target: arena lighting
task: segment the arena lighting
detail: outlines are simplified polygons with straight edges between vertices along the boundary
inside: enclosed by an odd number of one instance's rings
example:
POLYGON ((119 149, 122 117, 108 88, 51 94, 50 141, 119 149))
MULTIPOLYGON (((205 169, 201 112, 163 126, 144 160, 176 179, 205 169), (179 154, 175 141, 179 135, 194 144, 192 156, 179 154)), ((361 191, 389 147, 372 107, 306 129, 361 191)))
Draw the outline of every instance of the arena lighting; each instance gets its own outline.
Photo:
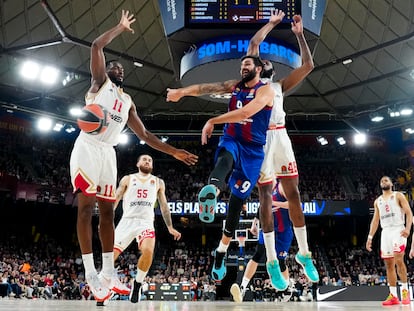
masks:
POLYGON ((346 140, 341 136, 339 137, 336 138, 336 139, 339 145, 345 145, 346 144, 346 140))
POLYGON ((38 63, 31 61, 27 61, 23 63, 23 64, 20 72, 23 78, 30 80, 32 80, 36 79, 39 73, 40 69, 40 67, 38 63))
POLYGON ((161 136, 161 141, 165 143, 166 142, 168 141, 169 137, 167 136, 161 136))
POLYGON ((145 145, 145 141, 144 140, 140 140, 140 142, 138 142, 142 145, 145 145))
POLYGON ((80 107, 71 107, 69 111, 72 116, 80 116, 82 113, 82 108, 80 107))
POLYGON ((54 127, 53 130, 57 132, 60 132, 61 130, 64 126, 64 124, 60 122, 57 122, 54 127))
POLYGON ((134 66, 141 68, 143 67, 143 64, 139 62, 135 61, 133 62, 134 66))
POLYGON ((407 116, 412 114, 413 112, 412 106, 408 105, 403 105, 405 106, 401 106, 400 110, 400 114, 403 116, 407 116))
POLYGON ((128 135, 124 133, 121 133, 119 136, 119 144, 124 145, 128 143, 129 139, 128 135))
POLYGON ((318 136, 317 139, 318 142, 323 146, 328 144, 328 142, 326 138, 322 136, 318 136))
POLYGON ((55 84, 59 75, 59 71, 57 68, 49 66, 45 66, 42 70, 40 74, 40 81, 45 84, 50 85, 55 84))
POLYGON ((367 138, 365 133, 356 133, 354 136, 354 141, 355 145, 362 145, 366 143, 366 140, 367 138))
POLYGON ((384 117, 378 113, 372 113, 370 116, 371 121, 374 122, 379 122, 383 121, 384 117))
POLYGON ((50 131, 52 127, 52 120, 49 118, 43 117, 39 119, 37 123, 37 127, 40 131, 45 132, 50 131))
POLYGON ((394 117, 398 117, 400 116, 400 112, 394 109, 388 108, 388 112, 389 116, 393 118, 394 117))
POLYGON ((76 129, 72 126, 71 125, 69 126, 65 129, 66 132, 70 134, 71 133, 75 131, 76 129))
POLYGON ((346 65, 351 63, 354 61, 351 59, 347 59, 343 60, 342 64, 343 62, 343 65, 346 65))
POLYGON ((405 131, 406 132, 411 135, 412 134, 414 134, 414 129, 410 128, 406 128, 405 131))

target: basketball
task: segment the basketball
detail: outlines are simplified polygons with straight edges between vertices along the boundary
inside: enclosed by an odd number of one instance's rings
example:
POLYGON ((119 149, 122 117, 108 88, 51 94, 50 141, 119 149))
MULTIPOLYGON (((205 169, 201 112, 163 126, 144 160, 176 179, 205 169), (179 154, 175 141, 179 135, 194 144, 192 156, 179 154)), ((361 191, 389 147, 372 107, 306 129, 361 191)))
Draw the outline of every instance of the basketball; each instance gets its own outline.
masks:
POLYGON ((79 128, 83 131, 89 134, 95 135, 103 133, 107 129, 109 121, 109 113, 101 106, 97 104, 90 104, 85 106, 82 110, 82 114, 78 117, 77 122, 79 128))

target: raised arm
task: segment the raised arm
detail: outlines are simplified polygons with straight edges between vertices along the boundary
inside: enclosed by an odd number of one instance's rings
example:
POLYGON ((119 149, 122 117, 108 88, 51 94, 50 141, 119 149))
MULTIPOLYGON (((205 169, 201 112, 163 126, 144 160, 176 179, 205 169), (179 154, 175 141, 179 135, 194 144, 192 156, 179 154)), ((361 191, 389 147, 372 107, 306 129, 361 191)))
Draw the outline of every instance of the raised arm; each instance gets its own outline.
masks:
POLYGON ((265 24, 260 30, 256 32, 254 36, 250 39, 248 49, 246 55, 247 55, 259 56, 259 47, 266 37, 276 25, 280 23, 283 19, 285 15, 285 13, 281 10, 275 9, 277 10, 272 11, 268 23, 265 24))
POLYGON ((231 92, 233 88, 238 82, 237 80, 229 80, 222 82, 208 83, 196 84, 192 85, 182 88, 175 89, 167 88, 167 96, 166 100, 168 101, 175 102, 179 101, 182 97, 187 96, 200 96, 214 93, 219 94, 227 93, 231 92))
POLYGON ((96 93, 102 85, 106 80, 106 75, 105 58, 103 50, 113 39, 125 31, 129 31, 132 33, 134 33, 133 29, 129 27, 136 20, 133 15, 128 13, 130 12, 122 10, 122 15, 119 23, 114 27, 110 29, 104 33, 94 40, 91 46, 90 70, 92 75, 90 92, 96 93))
POLYGON ((157 194, 159 204, 162 215, 162 216, 170 234, 174 236, 174 240, 179 240, 181 237, 181 233, 179 232, 173 227, 172 222, 171 216, 166 197, 165 192, 165 184, 163 180, 159 179, 160 186, 158 192, 158 196, 157 194))
POLYGON ((143 123, 139 117, 137 113, 136 108, 134 103, 132 103, 127 124, 130 129, 137 135, 137 137, 144 141, 150 146, 155 149, 170 155, 188 165, 192 165, 196 164, 199 157, 187 151, 182 149, 178 149, 168 144, 163 142, 155 135, 146 129, 143 123))
POLYGON ((282 87, 283 93, 287 92, 296 86, 305 79, 308 74, 314 69, 314 65, 311 53, 308 45, 305 39, 303 32, 303 25, 301 16, 295 15, 293 18, 292 26, 292 30, 296 36, 300 49, 302 63, 301 67, 295 69, 285 78, 281 80, 282 87))

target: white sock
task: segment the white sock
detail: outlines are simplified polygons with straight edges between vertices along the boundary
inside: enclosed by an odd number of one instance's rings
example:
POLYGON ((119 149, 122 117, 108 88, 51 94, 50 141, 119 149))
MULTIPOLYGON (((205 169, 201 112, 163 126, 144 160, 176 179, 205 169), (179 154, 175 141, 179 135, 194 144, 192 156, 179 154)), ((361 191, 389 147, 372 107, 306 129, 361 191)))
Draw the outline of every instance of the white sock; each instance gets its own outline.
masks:
POLYGON ((304 227, 294 227, 294 231, 295 235, 299 248, 299 253, 303 255, 305 255, 309 253, 309 251, 307 239, 307 233, 306 226, 302 226, 304 227))
POLYGON ((396 286, 389 286, 390 292, 394 297, 397 297, 397 290, 396 286))
POLYGON ((401 283, 402 289, 403 291, 404 289, 408 290, 408 283, 401 283))
POLYGON ((85 277, 87 277, 92 274, 96 274, 97 273, 96 270, 94 263, 93 253, 88 253, 90 254, 82 254, 83 266, 84 264, 85 272, 85 277))
POLYGON ((229 245, 224 244, 221 240, 218 247, 217 246, 217 251, 222 253, 226 253, 229 246, 229 245))
POLYGON ((105 252, 107 253, 102 253, 102 273, 106 276, 112 276, 114 272, 114 253, 112 252, 105 252))
POLYGON ((277 258, 275 247, 275 235, 274 231, 270 231, 272 232, 263 233, 265 248, 266 250, 267 262, 273 261, 278 259, 277 258))
POLYGON ((138 268, 137 271, 137 273, 135 279, 137 283, 141 283, 142 284, 146 276, 148 271, 143 271, 138 268))
POLYGON ((248 285, 250 281, 251 280, 245 277, 244 276, 242 280, 241 287, 242 293, 245 292, 248 285))

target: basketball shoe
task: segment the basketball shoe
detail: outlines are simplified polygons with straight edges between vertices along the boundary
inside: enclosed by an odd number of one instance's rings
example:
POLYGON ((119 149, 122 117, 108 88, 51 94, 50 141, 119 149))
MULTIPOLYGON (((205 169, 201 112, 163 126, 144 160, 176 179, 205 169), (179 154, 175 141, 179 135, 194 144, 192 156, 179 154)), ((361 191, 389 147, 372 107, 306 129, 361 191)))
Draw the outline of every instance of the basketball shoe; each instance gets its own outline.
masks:
POLYGON ((394 296, 390 293, 385 301, 382 302, 382 304, 383 306, 398 305, 400 304, 399 298, 394 296))
POLYGON ((279 291, 283 291, 287 289, 288 285, 288 283, 284 277, 281 272, 280 267, 278 260, 274 260, 266 263, 266 267, 268 274, 269 274, 271 283, 274 288, 279 291))
POLYGON ((295 257, 296 262, 300 264, 302 267, 307 278, 312 282, 319 282, 319 276, 317 271, 314 265, 312 259, 312 255, 309 251, 306 255, 302 255, 298 252, 295 257))
POLYGON ((218 281, 222 280, 225 276, 227 271, 225 263, 226 259, 226 253, 220 252, 219 253, 216 249, 214 252, 214 259, 213 266, 211 274, 213 280, 218 281))
POLYGON ((411 303, 410 302, 409 291, 407 289, 403 289, 401 293, 401 299, 402 297, 401 301, 403 305, 407 305, 411 303))
POLYGON ((209 223, 213 222, 214 221, 216 202, 217 204, 217 189, 214 185, 210 184, 208 184, 201 189, 198 195, 199 207, 199 218, 202 222, 209 223))
POLYGON ((242 302, 244 297, 245 291, 243 288, 239 287, 240 286, 236 283, 232 284, 232 285, 230 289, 230 292, 232 296, 234 301, 238 303, 242 302))
POLYGON ((142 292, 142 288, 141 283, 138 283, 134 278, 133 287, 130 295, 130 299, 131 303, 136 303, 140 301, 141 299, 142 292))
POLYGON ((114 270, 112 275, 110 276, 106 276, 102 273, 103 272, 99 273, 99 278, 102 284, 111 290, 118 294, 123 295, 129 295, 130 293, 130 289, 124 284, 120 281, 116 270, 114 270))
POLYGON ((108 299, 111 295, 111 291, 105 286, 101 283, 97 273, 93 273, 93 274, 86 276, 86 280, 93 294, 94 298, 97 302, 102 302, 108 299))

